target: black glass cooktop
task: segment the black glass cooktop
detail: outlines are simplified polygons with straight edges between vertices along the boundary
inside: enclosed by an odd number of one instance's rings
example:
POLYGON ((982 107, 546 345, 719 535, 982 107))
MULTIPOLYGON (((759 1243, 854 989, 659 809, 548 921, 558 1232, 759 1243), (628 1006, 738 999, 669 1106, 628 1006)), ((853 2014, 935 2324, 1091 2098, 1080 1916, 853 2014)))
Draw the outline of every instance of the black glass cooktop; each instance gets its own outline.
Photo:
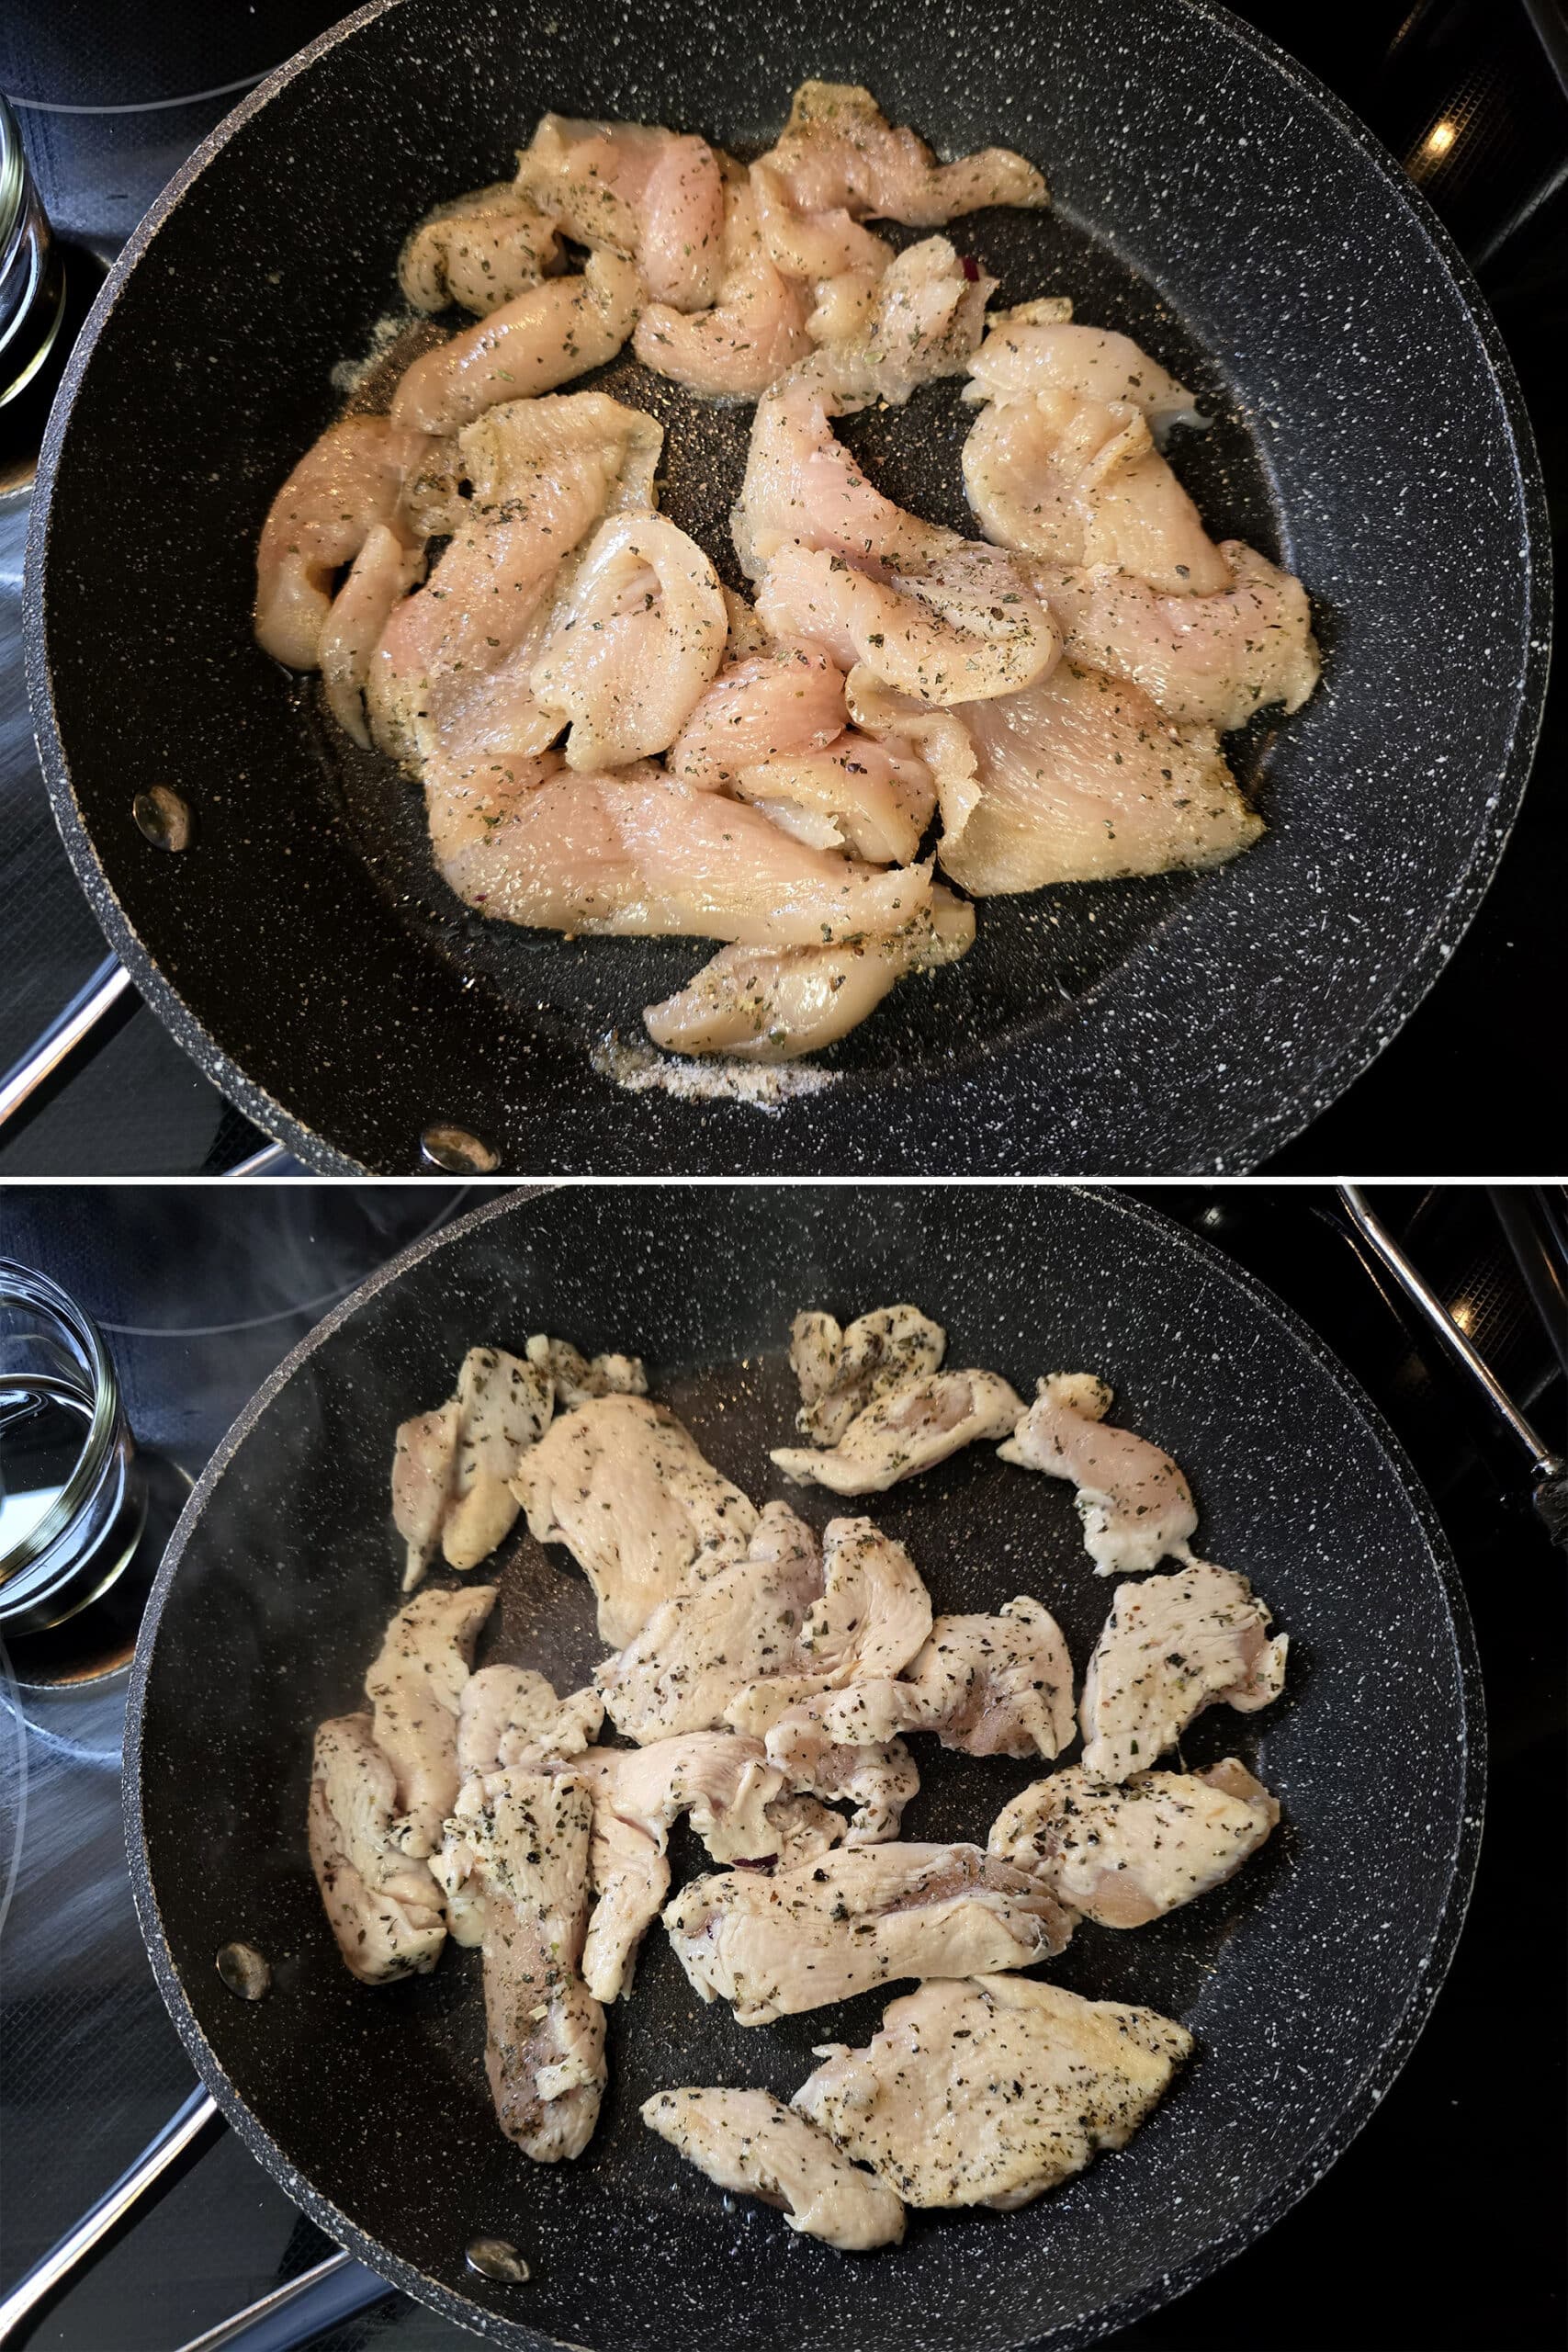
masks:
MULTIPOLYGON (((1381 2109, 1319 2187, 1259 2244, 1171 2308, 1111 2340, 1157 2352, 1532 2352, 1562 2342, 1562 2087, 1563 1570, 1525 1501, 1517 1463, 1483 1435, 1468 1395, 1430 1375, 1314 1187, 1151 1188, 1145 1195, 1276 1287, 1342 1356, 1392 1420, 1432 1490, 1461 1566, 1480 1641, 1493 1748, 1488 1821, 1471 1917, 1430 2024, 1381 2109)), ((120 1833, 118 1779, 120 1695, 72 1701, 0 1698, 0 1886, 17 1851, 0 2011, 6 2062, 0 2090, 1 2276, 12 2284, 136 2154, 192 2089, 192 2074, 154 1986, 134 1921, 120 1833)), ((103 1322, 141 1441, 195 1474, 244 1400, 328 1305, 389 1254, 463 1205, 457 1188, 299 1185, 265 1188, 14 1188, 0 1194, 0 1250, 50 1272, 103 1322)), ((220 2133, 140 2223, 35 2325, 33 2352, 172 2352, 333 2251, 229 2133, 220 2133)), ((1540 1427, 1563 1430, 1563 1382, 1483 1193, 1389 1191, 1372 1198, 1540 1427)), ((331 2352, 452 2352, 471 2338, 395 2296, 321 2337, 331 2352)))
MULTIPOLYGON (((1568 214, 1568 97, 1553 74, 1555 0, 1372 0, 1352 18, 1275 3, 1239 10, 1334 85, 1410 164, 1476 265, 1526 383, 1559 505, 1565 472, 1557 351, 1568 328, 1561 254, 1568 214)), ((1551 712, 1538 775, 1494 888, 1442 980, 1372 1069, 1272 1164, 1296 1172, 1532 1171, 1553 1166, 1561 1104, 1545 1076, 1562 1014, 1560 951, 1565 802, 1554 786, 1566 750, 1561 692, 1551 712)), ((334 0, 255 0, 244 8, 116 7, 107 0, 9 0, 0 15, 0 85, 11 96, 49 212, 75 250, 71 265, 81 285, 113 254, 175 167, 246 88, 341 13, 334 0)), ((0 1135, 0 1174, 201 1172, 239 1163, 261 1145, 133 997, 120 1006, 96 1054, 77 1060, 0 1135)), ((0 928, 6 939, 6 986, 0 993, 0 1074, 8 1070, 107 954, 57 842, 33 752, 21 682, 18 603, 26 499, 0 500, 0 928)))

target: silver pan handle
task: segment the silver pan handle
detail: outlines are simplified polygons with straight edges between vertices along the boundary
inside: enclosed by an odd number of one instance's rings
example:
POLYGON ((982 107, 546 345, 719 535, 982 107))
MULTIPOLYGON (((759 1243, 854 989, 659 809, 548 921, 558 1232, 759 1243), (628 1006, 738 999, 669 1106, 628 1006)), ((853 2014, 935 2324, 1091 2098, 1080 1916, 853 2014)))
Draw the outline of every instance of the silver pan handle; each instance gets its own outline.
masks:
POLYGON ((0 1079, 0 1127, 4 1126, 61 1064, 81 1045, 130 987, 130 976, 112 956, 97 967, 79 992, 62 1008, 28 1053, 0 1079))
POLYGON ((395 2293, 393 2287, 344 2252, 339 2252, 179 2348, 181 2352, 296 2352, 361 2310, 395 2293))

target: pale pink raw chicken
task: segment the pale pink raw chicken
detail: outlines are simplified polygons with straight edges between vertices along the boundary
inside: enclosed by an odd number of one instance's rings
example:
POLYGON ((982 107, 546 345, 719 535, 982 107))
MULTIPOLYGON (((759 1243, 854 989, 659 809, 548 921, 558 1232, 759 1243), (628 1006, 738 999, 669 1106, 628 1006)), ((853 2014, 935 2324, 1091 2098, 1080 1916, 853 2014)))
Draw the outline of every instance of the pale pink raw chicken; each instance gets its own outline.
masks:
POLYGON ((1043 390, 1067 391, 1089 402, 1127 402, 1144 413, 1158 443, 1174 424, 1202 423, 1194 395, 1126 335, 1071 322, 1072 302, 1065 298, 1045 298, 989 315, 985 339, 970 367, 971 383, 964 397, 970 402, 1026 397, 1043 390))
POLYGON ((602 524, 588 545, 552 619, 529 680, 539 708, 558 724, 570 722, 564 752, 568 767, 582 772, 613 767, 666 750, 715 674, 724 655, 728 622, 717 575, 701 548, 666 518, 647 512, 618 514, 602 524))
POLYGON ((393 395, 391 416, 395 426, 434 434, 455 431, 494 405, 545 393, 613 357, 631 332, 642 297, 635 268, 610 254, 592 254, 582 275, 542 279, 447 342, 423 354, 407 368, 393 395))
POLYGON ((547 113, 518 161, 517 187, 571 238, 635 262, 651 300, 685 311, 704 310, 716 300, 724 268, 724 186, 718 156, 705 140, 656 127, 576 119, 547 113))
POLYGON ((988 149, 942 165, 913 130, 891 127, 864 87, 808 79, 795 90, 788 121, 776 144, 762 160, 774 170, 795 206, 810 214, 842 207, 853 219, 886 218, 918 226, 937 227, 962 214, 993 204, 1040 208, 1049 201, 1043 175, 1010 150, 988 149))
POLYGON ((429 454, 430 444, 423 433, 397 428, 386 417, 351 415, 330 426, 298 462, 273 501, 258 545, 254 628, 259 644, 274 658, 296 669, 314 668, 332 602, 333 577, 359 555, 374 528, 384 527, 406 548, 417 545, 420 536, 401 508, 406 481, 429 454))
POLYGON ((634 334, 634 350, 645 365, 702 394, 723 399, 752 399, 813 347, 806 324, 809 305, 798 279, 781 274, 760 232, 752 187, 742 173, 726 186, 725 273, 713 308, 691 312, 662 302, 645 307, 634 334))
POLYGON ((470 191, 434 208, 408 237, 400 257, 399 278, 402 293, 416 308, 433 314, 453 303, 485 317, 549 272, 557 264, 560 242, 554 223, 527 202, 512 182, 500 182, 470 191))
POLYGON ((1017 565, 998 550, 953 537, 919 570, 879 576, 836 554, 795 541, 779 547, 771 559, 757 600, 757 611, 775 636, 807 641, 825 651, 845 671, 863 663, 882 682, 928 706, 944 707, 1017 693, 1050 673, 1059 655, 1059 640, 1047 614, 1017 565))
POLYGON ((786 645, 727 662, 693 710, 666 756, 670 772, 694 786, 713 789, 732 786, 745 770, 774 757, 810 754, 835 741, 846 724, 842 673, 824 653, 807 648, 786 645))

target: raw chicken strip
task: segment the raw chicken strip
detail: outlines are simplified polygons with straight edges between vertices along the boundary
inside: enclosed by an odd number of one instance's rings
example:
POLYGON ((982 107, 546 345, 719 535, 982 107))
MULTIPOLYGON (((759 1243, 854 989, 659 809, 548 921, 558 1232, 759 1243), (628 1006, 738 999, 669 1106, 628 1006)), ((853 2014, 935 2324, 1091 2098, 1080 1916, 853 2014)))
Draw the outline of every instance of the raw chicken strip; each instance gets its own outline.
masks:
POLYGON ((705 140, 656 127, 574 119, 548 113, 541 119, 530 146, 519 154, 516 187, 571 238, 636 263, 652 300, 687 312, 705 310, 717 299, 725 261, 724 184, 718 156, 705 140))
POLYGON ((663 1914, 670 1939, 688 1979, 705 2000, 728 1999, 738 2023, 750 2026, 836 2002, 899 1978, 964 1975, 1032 1965, 1064 1948, 1072 1924, 1037 1878, 988 1859, 976 1846, 894 1843, 845 1850, 771 1875, 738 1871, 700 1879, 683 1890, 663 1914))
POLYGON ((423 576, 425 560, 423 546, 408 547, 391 527, 378 523, 372 528, 332 604, 316 650, 328 705, 338 723, 365 749, 371 741, 365 712, 364 694, 376 648, 396 605, 423 576))
POLYGON ((1026 398, 1045 390, 1068 392, 1084 401, 1130 404, 1143 413, 1159 447, 1173 425, 1203 424, 1194 395, 1124 334, 1070 322, 1071 303, 1061 298, 1048 298, 988 315, 985 339, 970 368, 971 383, 964 396, 970 403, 1026 398))
POLYGON ((677 994, 644 1011, 645 1025, 655 1045, 685 1056, 721 1054, 742 1059, 774 1063, 822 1049, 859 1024, 900 980, 917 972, 932 970, 963 956, 974 941, 974 909, 938 887, 932 889, 930 915, 883 940, 866 940, 835 947, 770 950, 734 946, 723 949, 677 994))
POLYGON ((789 2227, 842 2250, 863 2251, 902 2240, 905 2211, 896 2195, 840 2154, 828 2135, 766 2091, 717 2087, 664 2091, 645 2101, 641 2120, 719 2187, 783 2208, 789 2227))
POLYGON ((822 1574, 815 1535, 785 1504, 774 1501, 762 1508, 744 1557, 655 1608, 633 1641, 594 1673, 609 1716, 620 1732, 642 1744, 723 1724, 727 1706, 746 1685, 795 1662, 807 1612, 822 1593, 822 1574))
POLYGON ((1269 1704, 1283 1690, 1288 1637, 1266 1638, 1271 1614, 1240 1574, 1197 1560, 1180 1571, 1116 1587, 1112 1610, 1089 1664, 1080 1702, 1084 1771, 1103 1781, 1120 1781, 1155 1763, 1201 1711, 1222 1702, 1249 1713, 1269 1704))
MULTIPOLYGON (((747 469, 731 524, 735 549, 748 577, 761 579, 778 551, 795 542, 846 558, 917 571, 958 542, 953 535, 905 512, 875 490, 833 430, 832 418, 866 404, 870 390, 853 379, 847 382, 827 354, 792 368, 759 401, 750 436, 747 469)), ((789 640, 798 632, 773 628, 773 635, 789 640)))
POLYGON ((828 1734, 843 1744, 882 1743, 908 1731, 933 1731, 945 1747, 977 1756, 1055 1757, 1076 1735, 1071 1661, 1059 1626, 1039 1601, 1022 1595, 1004 1605, 998 1614, 943 1615, 935 1620, 930 1638, 898 1680, 855 1681, 815 1702, 828 1734))
POLYGON ((752 945, 815 945, 899 932, 931 907, 930 866, 878 869, 793 841, 759 811, 682 784, 656 767, 636 766, 603 775, 527 775, 426 791, 435 858, 450 888, 479 911, 494 918, 584 935, 700 935, 752 945))
POLYGON ((988 537, 1005 547, 1059 564, 1116 565, 1168 594, 1211 594, 1230 586, 1229 565, 1204 530, 1193 503, 1156 448, 1144 411, 1130 402, 1089 401, 1063 390, 987 403, 964 443, 962 464, 969 501, 988 537))
POLYGON ((552 1381, 557 1411, 570 1411, 592 1398, 612 1394, 647 1395, 647 1377, 641 1358, 606 1352, 587 1360, 572 1344, 540 1334, 530 1338, 525 1350, 528 1362, 552 1381))
POLYGON ((842 674, 824 654, 801 647, 776 647, 728 661, 693 709, 666 756, 670 773, 693 786, 716 790, 734 786, 745 772, 774 758, 807 756, 833 743, 845 729, 842 674))
POLYGON ((451 1589, 425 1589, 392 1617, 364 1685, 373 1706, 372 1738, 395 1771, 400 1816, 395 1832, 404 1852, 416 1860, 429 1857, 440 1844, 443 1824, 457 1793, 457 1724, 462 1691, 469 1675, 476 1638, 497 1597, 496 1586, 477 1586, 451 1589))
POLYGON ((977 1975, 968 1982, 930 1983, 887 2007, 879 2030, 864 2051, 836 2046, 795 2096, 795 2108, 825 2129, 852 2159, 866 2164, 907 2203, 919 2207, 1021 2207, 1085 2167, 1099 2149, 1123 2147, 1155 2108, 1194 2044, 1182 2026, 1147 2008, 1086 1999, 1052 1984, 1012 1976, 977 1975))
POLYGON ((308 1839, 312 1869, 341 1955, 354 1974, 367 1984, 389 1983, 412 1973, 428 1973, 434 1965, 447 1931, 440 1894, 425 1862, 410 1859, 396 1836, 397 1782, 393 1768, 374 1743, 369 1715, 357 1713, 322 1723, 316 1731, 308 1819, 308 1839))
MULTIPOLYGON (((934 236, 907 249, 893 260, 869 292, 863 320, 842 343, 834 345, 834 364, 841 380, 854 382, 858 390, 901 406, 919 384, 966 372, 984 332, 986 304, 998 281, 962 258, 947 238, 934 236)), ((818 341, 833 341, 818 333, 818 341)))
POLYGON ((773 821, 795 837, 823 849, 840 849, 874 864, 906 865, 915 857, 936 807, 936 793, 929 770, 908 742, 889 735, 879 741, 847 728, 828 744, 810 752, 772 755, 740 770, 732 787, 737 796, 766 810, 773 821))
POLYGON ((773 1449, 770 1459, 792 1480, 815 1483, 845 1496, 886 1491, 892 1485, 939 1464, 967 1444, 992 1438, 1013 1426, 1022 1409, 1021 1401, 1000 1376, 981 1370, 922 1374, 888 1391, 857 1416, 829 1452, 794 1448, 773 1449))
POLYGON ((739 168, 726 188, 724 274, 714 308, 689 313, 660 301, 649 304, 639 317, 634 338, 635 354, 647 367, 705 396, 733 400, 751 400, 814 346, 805 326, 809 306, 800 284, 781 272, 761 233, 752 187, 739 168))
POLYGON ((802 1396, 795 1425, 802 1435, 821 1445, 833 1445, 861 1411, 914 1376, 939 1369, 946 1347, 945 1330, 914 1306, 907 1304, 868 1311, 843 1327, 825 1313, 805 1311, 792 1321, 789 1361, 802 1396))
POLYGON ((1043 175, 1021 157, 1007 150, 987 149, 946 164, 937 164, 930 150, 912 130, 890 126, 865 88, 809 79, 795 91, 788 124, 763 161, 774 171, 795 206, 810 214, 842 207, 852 217, 894 219, 908 225, 936 227, 962 214, 993 205, 1041 208, 1050 201, 1043 175))
POLYGON ((1240 541, 1224 541, 1218 548, 1231 573, 1231 584, 1210 594, 1165 595, 1137 577, 1111 567, 1036 569, 1034 578, 1073 662, 1137 684, 1168 717, 1184 725, 1209 725, 1223 731, 1241 727, 1261 707, 1279 703, 1288 714, 1303 707, 1317 684, 1320 668, 1308 599, 1300 582, 1240 541))
POLYGON ((723 660, 728 623, 717 574, 698 545, 663 516, 636 512, 603 522, 588 545, 555 615, 531 675, 530 687, 537 705, 558 726, 570 722, 564 754, 568 767, 580 772, 613 768, 666 749, 675 739, 723 660))
POLYGON ((307 671, 317 666, 322 632, 328 622, 334 575, 356 558, 378 525, 391 532, 401 547, 412 549, 421 536, 401 508, 405 481, 426 458, 430 446, 423 433, 398 429, 386 417, 356 415, 343 418, 327 429, 295 466, 272 503, 258 545, 254 632, 263 650, 289 667, 307 671))
POLYGON ((1268 1838, 1279 1820, 1279 1804, 1237 1759, 1228 1758, 1199 1776, 1160 1770, 1139 1773, 1120 1785, 1100 1783, 1077 1766, 1054 1774, 1027 1789, 998 1815, 987 1840, 987 1851, 1043 1877, 1065 1905, 1107 1928, 1123 1929, 1142 1926, 1226 1881, 1268 1838))
POLYGON ((501 2129, 536 2162, 549 2163, 580 2155, 592 2134, 606 2079, 604 2008, 589 1993, 578 1971, 588 1912, 588 1860, 592 1807, 588 1790, 569 1778, 511 1770, 468 1781, 457 1804, 456 1823, 474 1851, 485 1911, 483 1974, 487 2019, 486 2068, 501 2129))
POLYGON ((547 278, 529 287, 475 325, 415 358, 400 380, 391 402, 392 425, 428 434, 446 434, 471 422, 491 406, 546 392, 613 357, 630 334, 642 300, 642 284, 632 266, 610 254, 592 254, 581 275, 547 278))
POLYGON ((631 1642, 658 1604, 743 1556, 759 1518, 746 1496, 704 1459, 692 1437, 671 1412, 641 1397, 614 1395, 588 1401, 556 1422, 520 1464, 515 1487, 536 1540, 563 1542, 582 1566, 597 1594, 599 1634, 612 1647, 631 1642))
POLYGON ((752 1736, 762 1737, 787 1710, 826 1690, 838 1689, 854 1679, 887 1679, 897 1675, 926 1643, 932 1623, 930 1596, 906 1549, 865 1518, 835 1518, 823 1533, 822 1594, 807 1611, 795 1656, 738 1692, 726 1710, 726 1721, 752 1736))
POLYGON ((1027 891, 1057 882, 1095 880, 1224 863, 1259 838, 1264 823, 1245 803, 1211 729, 1178 729, 1136 687, 1062 662, 1048 678, 1016 695, 963 705, 958 711, 972 743, 978 796, 957 826, 948 825, 939 854, 946 872, 977 897, 1027 891))
POLYGON ((830 281, 851 272, 863 273, 874 284, 894 259, 894 247, 858 223, 841 205, 805 210, 794 204, 787 184, 774 165, 764 159, 750 165, 750 177, 761 238, 768 254, 781 274, 810 284, 830 281))
POLYGON ((501 181, 439 204, 412 232, 400 255, 399 277, 402 293, 416 308, 433 314, 453 303, 485 317, 540 280, 557 263, 560 244, 554 222, 529 204, 513 183, 501 181))
POLYGON ((1136 1574, 1155 1568, 1165 1556, 1190 1557, 1187 1545, 1197 1525, 1197 1513, 1187 1479, 1174 1460, 1147 1440, 1106 1420, 1113 1391, 1094 1374, 1056 1373, 1039 1381, 1037 1396, 998 1454, 1006 1462, 1075 1483, 1086 1546, 1100 1576, 1136 1574))
POLYGON ((459 1410, 456 1397, 437 1409, 408 1419, 397 1428, 391 1477, 393 1521, 406 1546, 403 1590, 417 1586, 437 1548, 452 1487, 458 1432, 459 1410))

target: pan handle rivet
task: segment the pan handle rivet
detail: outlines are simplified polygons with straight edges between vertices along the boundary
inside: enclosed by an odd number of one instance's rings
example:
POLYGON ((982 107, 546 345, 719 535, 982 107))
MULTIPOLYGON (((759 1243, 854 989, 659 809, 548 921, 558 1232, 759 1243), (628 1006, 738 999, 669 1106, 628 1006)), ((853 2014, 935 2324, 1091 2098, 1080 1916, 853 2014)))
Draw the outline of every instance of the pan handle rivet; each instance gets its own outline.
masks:
POLYGON ((466 2250, 466 2259, 469 2267, 484 2277, 503 2283, 525 2283, 530 2278, 529 2267, 513 2245, 501 2238, 480 2235, 470 2241, 466 2250))
POLYGON ((260 2000, 269 1991, 272 1982, 271 1965, 260 1952, 243 1941, 234 1941, 220 1947, 216 1955, 217 1969, 225 1986, 238 1997, 249 2001, 260 2000))
POLYGON ((433 1123, 423 1131, 420 1139, 421 1157, 427 1164, 453 1174, 490 1174, 499 1167, 499 1155, 476 1136, 453 1125, 433 1123))
POLYGON ((160 785, 134 796, 132 802, 132 818, 142 835, 152 846, 170 852, 181 852, 189 846, 195 826, 190 808, 182 797, 167 786, 160 785))

